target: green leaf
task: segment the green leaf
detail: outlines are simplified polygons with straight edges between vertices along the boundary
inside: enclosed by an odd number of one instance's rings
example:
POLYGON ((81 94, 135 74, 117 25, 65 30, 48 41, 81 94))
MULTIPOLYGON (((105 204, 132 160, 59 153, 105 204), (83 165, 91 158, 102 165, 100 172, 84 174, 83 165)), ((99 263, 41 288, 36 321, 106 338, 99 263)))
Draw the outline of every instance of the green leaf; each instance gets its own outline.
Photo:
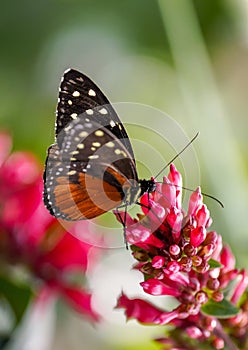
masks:
POLYGON ((229 300, 224 299, 220 302, 216 302, 211 299, 210 299, 207 303, 202 306, 201 311, 206 315, 224 319, 225 318, 229 318, 235 316, 239 313, 239 309, 234 305, 228 301, 229 300))
POLYGON ((16 323, 18 323, 21 319, 27 307, 32 295, 31 288, 25 284, 26 285, 18 283, 17 283, 6 278, 7 277, 0 276, 0 297, 4 298, 9 304, 12 309, 14 314, 16 318, 16 323))
POLYGON ((210 259, 208 262, 209 265, 211 269, 216 268, 220 268, 224 266, 219 262, 213 259, 210 259))

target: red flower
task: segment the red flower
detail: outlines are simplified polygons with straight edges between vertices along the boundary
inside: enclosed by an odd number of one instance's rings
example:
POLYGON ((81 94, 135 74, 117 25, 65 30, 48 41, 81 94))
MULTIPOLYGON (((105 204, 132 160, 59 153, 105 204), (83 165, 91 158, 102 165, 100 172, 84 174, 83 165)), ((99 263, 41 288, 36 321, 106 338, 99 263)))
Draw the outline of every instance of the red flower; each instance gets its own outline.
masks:
POLYGON ((127 319, 131 319, 134 318, 138 320, 139 322, 149 324, 154 324, 155 321, 162 311, 158 309, 157 309, 150 304, 143 300, 139 299, 130 299, 123 293, 119 298, 117 306, 117 308, 125 308, 126 315, 127 319))
MULTIPOLYGON (((144 276, 144 281, 140 283, 144 292, 156 296, 173 296, 179 304, 175 309, 170 311, 159 308, 149 302, 138 298, 130 299, 122 293, 117 305, 118 308, 124 308, 127 318, 136 318, 139 322, 164 325, 169 323, 184 331, 191 338, 203 341, 209 340, 213 346, 223 344, 223 340, 215 335, 217 325, 216 318, 207 316, 201 312, 202 308, 208 301, 219 302, 224 298, 224 290, 229 284, 231 280, 235 279, 239 281, 233 289, 229 300, 235 304, 240 300, 248 284, 248 274, 244 271, 235 269, 235 259, 227 246, 223 248, 221 236, 214 231, 208 231, 212 221, 209 211, 203 201, 200 188, 193 192, 190 198, 187 213, 182 207, 182 181, 180 173, 176 170, 175 166, 171 164, 169 176, 164 178, 163 184, 157 184, 156 192, 141 197, 143 214, 133 219, 127 214, 128 220, 126 232, 126 239, 130 243, 134 258, 139 262, 135 266, 144 276)), ((181 348, 183 343, 177 336, 173 341, 173 348, 181 348)), ((234 317, 232 321, 237 323, 234 317)))
MULTIPOLYGON (((82 281, 85 277, 85 273, 88 265, 88 254, 92 246, 81 241, 65 230, 48 212, 44 206, 42 199, 43 184, 41 167, 33 155, 25 152, 15 152, 9 156, 11 141, 10 135, 1 132, 0 137, 0 254, 2 261, 5 265, 22 266, 28 269, 33 281, 33 289, 36 290, 38 280, 40 291, 44 291, 44 286, 47 290, 46 295, 61 295, 78 311, 95 321, 99 318, 97 314, 91 307, 91 294, 82 287, 82 281)), ((81 222, 76 225, 82 230, 88 230, 87 222, 81 222)))

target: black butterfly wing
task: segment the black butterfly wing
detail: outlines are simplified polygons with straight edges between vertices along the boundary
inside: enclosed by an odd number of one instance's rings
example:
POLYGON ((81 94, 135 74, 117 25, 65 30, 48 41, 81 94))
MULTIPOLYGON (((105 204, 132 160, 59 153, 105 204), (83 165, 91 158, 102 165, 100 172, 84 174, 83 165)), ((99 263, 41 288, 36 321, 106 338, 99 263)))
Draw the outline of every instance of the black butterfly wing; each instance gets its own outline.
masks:
POLYGON ((86 113, 88 117, 88 119, 98 123, 103 127, 111 131, 114 136, 121 141, 135 163, 132 147, 125 129, 113 107, 110 103, 107 98, 94 82, 87 76, 73 69, 69 69, 64 74, 61 81, 56 115, 56 123, 55 132, 56 138, 62 131, 62 135, 58 141, 59 145, 63 139, 63 131, 72 121, 80 117, 80 115, 86 113))
MULTIPOLYGON (((46 163, 44 177, 44 201, 46 206, 52 215, 67 220, 76 220, 93 218, 100 215, 105 212, 118 206, 124 201, 126 190, 133 188, 133 184, 137 182, 137 174, 135 164, 131 156, 121 140, 116 137, 111 131, 93 120, 88 120, 88 115, 82 114, 79 118, 74 120, 65 128, 61 145, 55 144, 49 148, 46 163)), ((139 189, 137 186, 137 193, 139 189)))

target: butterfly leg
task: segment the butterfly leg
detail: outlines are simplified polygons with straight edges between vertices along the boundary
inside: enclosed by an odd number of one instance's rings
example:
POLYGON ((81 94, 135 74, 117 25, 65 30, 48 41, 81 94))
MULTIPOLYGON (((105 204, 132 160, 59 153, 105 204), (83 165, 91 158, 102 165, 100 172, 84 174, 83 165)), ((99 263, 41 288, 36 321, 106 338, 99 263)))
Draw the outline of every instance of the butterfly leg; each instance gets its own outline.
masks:
POLYGON ((151 210, 151 207, 146 205, 139 202, 135 203, 141 207, 151 210))
POLYGON ((116 212, 119 219, 123 227, 123 230, 124 242, 126 246, 126 249, 128 249, 128 245, 126 237, 126 220, 127 208, 127 204, 124 204, 124 205, 117 208, 116 207, 116 212), (121 217, 119 210, 121 208, 123 207, 125 208, 124 215, 124 219, 122 219, 122 215, 121 217))

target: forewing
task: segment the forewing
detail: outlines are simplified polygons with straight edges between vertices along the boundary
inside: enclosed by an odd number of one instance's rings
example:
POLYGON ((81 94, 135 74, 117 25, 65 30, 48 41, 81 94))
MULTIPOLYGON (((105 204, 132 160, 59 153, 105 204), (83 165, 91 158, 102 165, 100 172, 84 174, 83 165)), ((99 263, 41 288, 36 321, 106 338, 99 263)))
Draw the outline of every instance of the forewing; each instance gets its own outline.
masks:
MULTIPOLYGON (((72 167, 79 166, 81 171, 96 177, 102 178, 103 174, 108 167, 112 167, 127 181, 130 179, 138 181, 137 176, 136 166, 131 156, 120 139, 119 139, 109 130, 93 120, 89 120, 87 115, 81 115, 79 118, 70 123, 70 127, 66 129, 66 133, 63 137, 63 141, 61 145, 61 155, 64 162, 70 162, 72 167)), ((108 182, 113 183, 114 179, 112 179, 108 182)))
POLYGON ((61 81, 56 115, 56 125, 55 132, 56 136, 66 128, 71 121, 81 117, 81 115, 85 113, 88 115, 88 119, 98 123, 110 131, 118 140, 119 138, 128 152, 133 160, 134 158, 132 147, 125 129, 114 109, 104 94, 90 78, 83 74, 73 69, 69 69, 64 74, 61 81))

